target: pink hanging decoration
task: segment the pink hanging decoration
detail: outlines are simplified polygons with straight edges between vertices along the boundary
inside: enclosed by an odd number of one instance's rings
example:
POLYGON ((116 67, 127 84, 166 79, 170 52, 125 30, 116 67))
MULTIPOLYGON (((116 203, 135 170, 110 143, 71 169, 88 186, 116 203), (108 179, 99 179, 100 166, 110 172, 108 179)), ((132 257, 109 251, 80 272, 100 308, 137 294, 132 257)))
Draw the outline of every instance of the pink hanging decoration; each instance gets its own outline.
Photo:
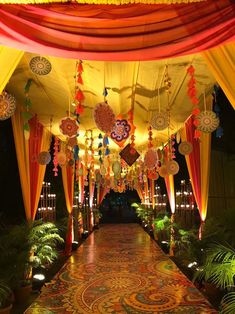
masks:
POLYGON ((95 108, 94 111, 94 119, 97 126, 100 130, 106 133, 110 133, 112 130, 115 124, 115 116, 113 111, 111 107, 105 102, 101 103, 98 103, 95 108))
POLYGON ((58 161, 57 157, 59 149, 59 140, 56 136, 55 138, 54 145, 54 152, 53 156, 54 156, 53 161, 54 169, 53 167, 54 176, 58 176, 58 161))
MULTIPOLYGON (((187 70, 187 72, 190 77, 190 79, 188 83, 188 95, 194 107, 193 108, 192 113, 194 120, 194 125, 197 126, 198 126, 198 116, 200 113, 199 104, 199 100, 197 96, 196 84, 195 73, 195 69, 191 64, 187 70)), ((196 130, 195 131, 194 137, 196 138, 200 138, 201 132, 200 132, 196 130)))

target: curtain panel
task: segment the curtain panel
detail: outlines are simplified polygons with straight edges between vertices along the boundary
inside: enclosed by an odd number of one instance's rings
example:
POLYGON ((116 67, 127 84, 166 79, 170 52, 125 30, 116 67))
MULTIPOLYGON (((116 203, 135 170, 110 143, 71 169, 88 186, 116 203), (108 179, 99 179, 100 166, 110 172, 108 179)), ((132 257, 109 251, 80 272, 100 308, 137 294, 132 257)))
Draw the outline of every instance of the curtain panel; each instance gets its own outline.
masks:
POLYGON ((228 0, 210 0, 201 2, 189 4, 156 5, 134 4, 120 6, 110 5, 101 5, 57 4, 39 6, 35 5, 0 5, 0 44, 39 54, 86 60, 105 60, 128 61, 161 59, 200 52, 217 46, 235 40, 235 2, 228 0))

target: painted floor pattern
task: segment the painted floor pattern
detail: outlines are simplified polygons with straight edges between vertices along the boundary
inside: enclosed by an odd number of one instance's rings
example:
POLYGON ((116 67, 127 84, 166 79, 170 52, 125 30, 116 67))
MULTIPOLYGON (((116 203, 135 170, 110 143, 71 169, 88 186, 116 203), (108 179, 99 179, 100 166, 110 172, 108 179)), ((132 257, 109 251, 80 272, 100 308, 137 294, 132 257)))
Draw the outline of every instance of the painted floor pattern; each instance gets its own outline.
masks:
POLYGON ((111 314, 153 314, 157 313, 206 314, 217 313, 203 296, 167 256, 161 250, 143 229, 137 224, 101 225, 99 230, 92 233, 89 237, 69 259, 48 286, 43 288, 42 292, 33 304, 24 313, 29 314, 52 314, 56 313, 65 314, 94 314, 98 313, 111 314))

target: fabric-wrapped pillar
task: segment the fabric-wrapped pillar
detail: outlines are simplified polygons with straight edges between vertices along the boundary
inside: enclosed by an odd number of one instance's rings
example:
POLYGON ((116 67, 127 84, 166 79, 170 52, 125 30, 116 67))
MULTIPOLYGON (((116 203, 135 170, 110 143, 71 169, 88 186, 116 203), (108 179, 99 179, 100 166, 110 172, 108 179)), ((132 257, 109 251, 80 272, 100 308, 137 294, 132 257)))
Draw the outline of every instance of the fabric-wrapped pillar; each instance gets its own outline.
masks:
POLYGON ((71 255, 73 236, 73 209, 74 189, 74 166, 67 165, 62 167, 62 176, 64 191, 66 203, 67 210, 69 215, 68 224, 68 229, 66 239, 65 255, 71 255))

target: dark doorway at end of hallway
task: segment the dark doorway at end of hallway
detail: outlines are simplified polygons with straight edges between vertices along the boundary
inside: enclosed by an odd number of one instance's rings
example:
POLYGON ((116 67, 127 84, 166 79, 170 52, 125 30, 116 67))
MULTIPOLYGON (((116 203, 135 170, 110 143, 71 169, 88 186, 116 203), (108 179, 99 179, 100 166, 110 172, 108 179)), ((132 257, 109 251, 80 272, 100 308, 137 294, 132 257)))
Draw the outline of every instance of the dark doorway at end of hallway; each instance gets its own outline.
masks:
POLYGON ((131 204, 135 202, 139 203, 141 201, 140 200, 136 191, 127 190, 125 193, 118 193, 111 190, 109 194, 107 194, 100 207, 101 215, 102 213, 101 223, 135 223, 139 221, 136 215, 135 210, 131 205, 131 204))

